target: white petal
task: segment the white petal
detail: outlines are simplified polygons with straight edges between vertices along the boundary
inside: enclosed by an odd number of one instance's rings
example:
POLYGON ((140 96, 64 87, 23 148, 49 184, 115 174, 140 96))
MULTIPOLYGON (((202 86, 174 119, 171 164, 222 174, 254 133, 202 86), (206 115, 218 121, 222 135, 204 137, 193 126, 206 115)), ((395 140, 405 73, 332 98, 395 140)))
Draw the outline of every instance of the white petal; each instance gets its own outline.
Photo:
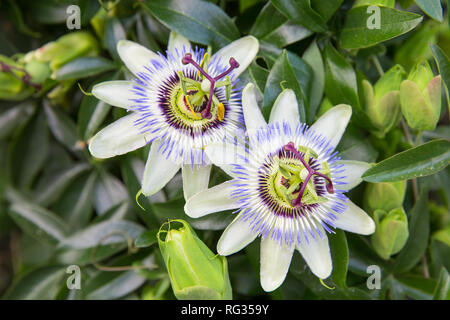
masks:
POLYGON ((224 231, 221 237, 218 242, 217 246, 217 250, 220 255, 225 256, 230 255, 242 249, 253 241, 257 237, 257 233, 253 233, 248 223, 244 221, 238 215, 224 231))
POLYGON ((371 217, 363 210, 359 206, 355 205, 351 200, 347 200, 347 206, 346 210, 342 213, 337 215, 337 220, 332 222, 336 227, 343 230, 359 234, 365 235, 369 235, 375 232, 375 224, 371 217))
POLYGON ((208 157, 214 165, 218 166, 228 174, 233 177, 235 176, 232 172, 233 164, 245 164, 248 157, 249 156, 244 147, 243 144, 239 143, 236 144, 224 142, 225 143, 213 143, 209 144, 205 147, 205 151, 208 157))
POLYGON ((193 218, 197 218, 213 213, 226 210, 234 209, 239 207, 235 200, 230 198, 230 194, 232 190, 232 181, 228 181, 198 193, 193 196, 187 200, 184 208, 187 215, 193 218))
POLYGON ((303 258, 311 270, 313 274, 322 279, 326 278, 331 274, 332 268, 332 263, 329 245, 327 236, 323 229, 321 230, 322 238, 316 234, 316 239, 309 238, 309 243, 304 240, 297 247, 303 258))
POLYGON ((177 52, 182 52, 184 47, 187 53, 191 51, 191 45, 188 39, 183 36, 180 34, 173 31, 170 34, 168 44, 168 51, 173 53, 177 50, 179 51, 177 52))
POLYGON ((104 128, 91 139, 89 143, 89 149, 92 155, 97 158, 109 158, 118 155, 124 154, 135 150, 143 146, 152 140, 154 134, 148 133, 144 134, 140 132, 139 128, 135 125, 135 121, 139 119, 140 115, 136 113, 132 113, 121 118, 104 128))
POLYGON ((289 268, 294 250, 294 246, 287 247, 284 243, 282 247, 278 242, 274 241, 268 236, 263 240, 261 241, 260 256, 260 280, 262 288, 267 292, 275 290, 283 283, 289 268))
POLYGON ((211 165, 206 165, 198 168, 195 164, 193 167, 190 165, 185 165, 182 167, 182 171, 183 187, 184 197, 186 200, 199 192, 206 190, 208 188, 209 180, 211 169, 211 165))
POLYGON ((121 59, 127 67, 133 74, 137 75, 138 72, 143 70, 142 66, 149 64, 151 60, 159 60, 160 58, 157 54, 148 49, 143 46, 132 41, 126 40, 120 40, 117 45, 117 50, 119 55, 121 59))
POLYGON ((108 81, 97 84, 92 88, 92 93, 96 98, 101 100, 111 105, 127 109, 135 103, 131 99, 135 97, 132 92, 133 86, 136 84, 132 81, 108 81))
POLYGON ((351 117, 352 112, 352 108, 348 105, 341 104, 330 109, 317 120, 311 127, 315 132, 321 134, 329 140, 332 146, 336 147, 340 140, 351 117))
POLYGON ((265 120, 258 105, 255 93, 254 85, 252 83, 248 83, 242 92, 242 105, 244 117, 246 128, 249 133, 253 132, 263 126, 267 125, 265 120))
POLYGON ((288 122, 294 125, 298 123, 300 119, 297 100, 294 91, 290 89, 285 89, 279 95, 274 103, 269 120, 269 124, 278 121, 284 122, 282 121, 288 122))
POLYGON ((212 57, 213 60, 216 57, 220 57, 223 64, 227 65, 231 56, 238 62, 240 66, 233 73, 236 77, 240 75, 250 64, 256 56, 259 49, 259 42, 255 37, 251 36, 247 36, 240 39, 234 41, 228 45, 216 52, 212 57))
POLYGON ((349 160, 342 160, 335 162, 338 164, 345 164, 345 171, 341 175, 345 176, 345 178, 339 180, 345 183, 336 187, 339 189, 349 190, 355 187, 362 182, 361 175, 368 169, 373 165, 365 162, 349 160))
POLYGON ((142 184, 142 193, 147 196, 151 196, 163 188, 174 176, 178 171, 182 165, 175 163, 161 154, 158 150, 162 142, 158 140, 152 143, 147 160, 145 167, 142 184))

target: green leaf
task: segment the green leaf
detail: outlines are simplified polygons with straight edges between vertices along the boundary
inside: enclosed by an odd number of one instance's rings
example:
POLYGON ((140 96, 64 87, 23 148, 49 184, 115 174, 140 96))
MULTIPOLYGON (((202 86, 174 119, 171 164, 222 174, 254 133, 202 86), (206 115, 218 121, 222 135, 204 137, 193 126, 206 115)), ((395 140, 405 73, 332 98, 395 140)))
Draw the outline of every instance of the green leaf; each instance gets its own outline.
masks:
POLYGON ((344 231, 340 230, 336 230, 336 234, 330 234, 328 235, 331 254, 332 258, 333 268, 331 278, 336 285, 342 287, 346 287, 346 281, 348 264, 349 254, 346 237, 344 231))
POLYGON ((234 215, 229 211, 217 213, 199 218, 191 218, 187 216, 184 212, 184 206, 185 202, 184 199, 175 199, 167 202, 161 203, 154 203, 153 206, 155 214, 161 221, 167 221, 167 219, 182 219, 186 221, 194 228, 200 230, 223 230, 230 224, 234 217, 234 215))
POLYGON ((325 32, 327 28, 326 24, 323 18, 315 11, 311 7, 309 0, 271 0, 271 2, 276 8, 293 22, 303 26, 312 31, 317 32, 325 32))
POLYGON ((322 100, 325 84, 325 74, 324 65, 320 50, 317 45, 316 41, 313 41, 303 55, 303 59, 311 66, 312 70, 312 77, 310 90, 308 93, 309 103, 308 122, 312 123, 316 114, 318 108, 322 100))
POLYGON ((139 237, 135 239, 135 246, 139 248, 149 247, 150 246, 157 242, 157 234, 159 231, 159 229, 153 229, 155 230, 151 230, 143 232, 139 237))
POLYGON ((401 11, 388 7, 380 6, 380 28, 368 29, 368 22, 375 13, 368 13, 369 6, 359 6, 347 12, 345 23, 340 35, 340 41, 343 48, 348 49, 356 49, 369 47, 381 42, 397 37, 415 28, 424 18, 419 15, 405 11, 401 11))
POLYGON ((448 108, 450 109, 450 60, 449 58, 440 47, 436 45, 432 45, 431 49, 436 60, 443 83, 444 82, 447 95, 448 108))
POLYGON ((347 160, 351 160, 362 161, 370 163, 375 162, 378 156, 378 152, 372 145, 367 137, 365 137, 363 132, 354 126, 355 125, 350 124, 347 128, 344 134, 337 147, 340 152, 339 155, 342 159, 347 160))
POLYGON ((391 182, 416 178, 433 174, 445 168, 450 162, 450 142, 443 139, 437 139, 414 148, 404 151, 393 156, 378 163, 374 166, 366 171, 362 176, 363 180, 370 182, 391 182))
POLYGON ((75 179, 65 191, 56 203, 52 206, 52 210, 60 215, 71 227, 75 231, 86 225, 91 217, 93 212, 93 205, 94 189, 97 178, 97 172, 89 172, 91 173, 84 174, 75 179))
POLYGON ((49 150, 49 136, 43 113, 40 112, 32 118, 23 126, 19 130, 13 139, 11 146, 8 171, 11 176, 13 183, 20 187, 30 187, 38 173, 44 166, 49 150))
POLYGON ((125 200, 127 200, 127 191, 123 183, 117 178, 111 174, 103 170, 99 170, 99 178, 97 181, 94 192, 94 204, 97 214, 101 215, 112 207, 125 200))
POLYGON ((442 23, 444 21, 443 14, 443 9, 441 4, 441 0, 415 0, 416 4, 430 17, 442 23))
POLYGON ((70 150, 75 149, 77 141, 76 126, 72 119, 59 109, 50 106, 48 102, 44 100, 44 108, 47 118, 47 122, 51 131, 57 140, 60 142, 70 150))
MULTIPOLYGON (((262 96, 264 93, 265 88, 269 72, 268 70, 260 66, 255 62, 252 62, 252 63, 246 71, 248 72, 249 77, 249 81, 251 81, 259 91, 262 96)), ((240 78, 241 79, 242 78, 242 74, 240 78)))
POLYGON ((109 18, 106 22, 104 39, 106 47, 111 55, 115 60, 121 60, 117 51, 117 43, 121 40, 126 39, 126 32, 119 19, 114 17, 115 18, 109 18))
POLYGON ((321 0, 310 0, 312 9, 313 9, 322 17, 324 21, 328 21, 340 7, 344 0, 329 0, 325 1, 321 0))
POLYGON ((428 199, 427 197, 428 193, 426 189, 423 189, 418 200, 409 214, 409 237, 407 242, 396 258, 394 268, 394 273, 402 273, 408 271, 417 264, 425 253, 428 244, 430 229, 429 218, 428 199))
POLYGON ((313 34, 311 31, 301 26, 288 21, 286 17, 276 10, 272 4, 269 1, 263 8, 257 17, 250 31, 250 33, 262 41, 265 41, 273 44, 281 48, 298 41, 299 41, 313 34))
POLYGON ((46 188, 38 188, 36 195, 36 202, 40 205, 44 206, 48 206, 54 203, 63 193, 66 189, 72 182, 72 181, 82 173, 90 169, 90 165, 86 163, 78 163, 80 164, 73 165, 55 174, 51 181, 46 181, 46 188))
POLYGON ((55 299, 58 292, 65 283, 65 278, 67 275, 64 268, 58 266, 52 267, 47 266, 33 270, 27 273, 15 282, 8 290, 2 298, 10 300, 46 300, 55 299))
POLYGON ((90 263, 101 260, 114 254, 126 248, 129 240, 132 244, 133 239, 137 238, 144 231, 143 227, 135 223, 123 220, 109 220, 91 225, 85 229, 81 230, 61 241, 57 249, 56 261, 67 264, 75 263, 80 264, 90 263))
POLYGON ((392 291, 392 298, 396 300, 403 299, 431 300, 434 289, 436 285, 436 280, 415 276, 400 276, 402 277, 395 278, 391 277, 389 282, 390 288, 392 291))
MULTIPOLYGON (((77 127, 78 137, 84 141, 88 141, 96 132, 99 127, 103 122, 108 114, 111 108, 111 106, 101 100, 98 99, 93 96, 84 96, 78 114, 77 127)), ((106 75, 102 77, 98 80, 98 83, 114 80, 118 79, 120 72, 114 72, 116 73, 106 75)))
POLYGON ((62 219, 52 212, 51 212, 46 209, 30 203, 13 203, 8 211, 9 214, 20 228, 26 233, 38 240, 50 244, 56 244, 64 239, 69 234, 68 227, 62 219))
POLYGON ((197 0, 186 0, 182 1, 172 0, 149 0, 144 3, 144 8, 146 8, 162 23, 172 30, 184 36, 190 40, 205 45, 210 45, 216 50, 239 38, 240 34, 231 18, 226 15, 219 7, 209 2, 197 0))
MULTIPOLYGON (((121 170, 122 176, 128 192, 129 200, 133 205, 136 211, 139 216, 145 223, 149 228, 155 227, 159 226, 159 221, 155 217, 152 204, 150 198, 142 195, 137 199, 139 206, 136 202, 136 197, 141 187, 141 183, 145 166, 145 162, 134 156, 126 155, 121 163, 121 170), (140 207, 142 206, 145 210, 145 211, 140 207)), ((152 199, 153 200, 155 196, 153 196, 152 199)))
POLYGON ((35 102, 30 101, 25 101, 5 111, 0 114, 0 140, 9 137, 17 128, 22 126, 29 118, 34 112, 36 108, 35 102))
POLYGON ((281 83, 283 82, 285 88, 293 89, 297 99, 300 117, 300 121, 304 122, 306 118, 306 113, 305 109, 306 103, 306 99, 295 72, 291 64, 286 51, 284 49, 282 53, 278 58, 271 70, 267 79, 262 110, 264 116, 268 119, 270 112, 277 97, 282 91, 281 83))
POLYGON ((433 300, 447 300, 449 299, 450 289, 450 279, 449 274, 445 268, 442 268, 438 283, 433 296, 433 300))
POLYGON ((101 57, 83 57, 72 60, 57 70, 55 77, 55 79, 60 81, 64 80, 79 79, 85 78, 97 75, 101 73, 115 69, 117 66, 115 63, 108 59, 101 57))

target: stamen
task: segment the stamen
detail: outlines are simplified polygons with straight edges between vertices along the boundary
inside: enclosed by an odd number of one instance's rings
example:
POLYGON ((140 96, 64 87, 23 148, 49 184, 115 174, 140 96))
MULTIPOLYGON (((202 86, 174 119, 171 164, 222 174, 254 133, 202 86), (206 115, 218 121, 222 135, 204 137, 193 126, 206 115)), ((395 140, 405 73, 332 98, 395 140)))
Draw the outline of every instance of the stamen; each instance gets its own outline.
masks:
POLYGON ((284 150, 292 152, 302 163, 307 170, 308 174, 306 178, 303 182, 301 188, 297 197, 292 203, 293 206, 301 206, 301 201, 303 194, 310 179, 314 175, 319 176, 326 180, 326 188, 328 193, 333 194, 334 192, 333 184, 330 178, 324 174, 319 172, 320 171, 315 170, 309 166, 309 160, 305 161, 303 157, 295 147, 293 142, 289 142, 288 144, 284 146, 284 150))
MULTIPOLYGON (((216 81, 217 81, 226 76, 235 69, 239 67, 239 64, 232 56, 229 61, 230 67, 225 71, 221 74, 213 78, 204 71, 203 68, 192 59, 192 55, 190 53, 186 53, 186 54, 182 59, 182 63, 186 65, 187 64, 192 64, 204 77, 210 81, 209 95, 206 107, 201 113, 203 118, 211 118, 211 106, 212 98, 214 94, 214 89, 216 81)), ((202 64, 205 57, 207 55, 205 54, 202 60, 202 64)))

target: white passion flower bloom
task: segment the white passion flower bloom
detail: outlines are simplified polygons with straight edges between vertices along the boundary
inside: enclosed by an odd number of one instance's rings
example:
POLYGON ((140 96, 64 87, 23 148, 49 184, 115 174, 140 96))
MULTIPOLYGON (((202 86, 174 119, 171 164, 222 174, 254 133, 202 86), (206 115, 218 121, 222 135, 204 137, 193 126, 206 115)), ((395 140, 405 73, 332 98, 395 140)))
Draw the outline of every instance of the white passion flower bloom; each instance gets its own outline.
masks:
POLYGON ((242 94, 243 109, 248 138, 247 143, 212 144, 206 147, 206 153, 215 164, 223 168, 233 179, 198 193, 188 200, 184 211, 191 217, 197 218, 218 211, 236 209, 237 216, 225 230, 217 244, 217 253, 227 256, 240 250, 261 236, 260 275, 262 288, 266 291, 273 291, 283 283, 290 265, 294 249, 298 250, 311 270, 318 278, 325 279, 331 274, 332 264, 327 234, 337 228, 364 235, 375 232, 375 225, 372 219, 360 208, 349 200, 344 193, 362 182, 361 175, 370 167, 369 163, 340 160, 335 149, 344 132, 352 113, 351 106, 341 105, 332 108, 322 116, 310 127, 300 122, 295 93, 289 89, 284 90, 275 102, 267 125, 256 102, 253 84, 248 84, 242 94))
POLYGON ((180 35, 172 33, 169 39, 167 55, 157 54, 134 42, 123 40, 118 43, 117 48, 120 58, 136 78, 131 81, 108 81, 95 85, 92 92, 95 97, 111 105, 127 109, 130 113, 100 131, 89 141, 89 150, 95 158, 108 158, 127 153, 152 142, 145 168, 141 192, 148 197, 158 192, 182 167, 184 197, 187 198, 208 187, 211 164, 203 149, 206 144, 217 142, 232 136, 244 128, 242 111, 240 90, 234 87, 238 77, 251 63, 259 49, 259 43, 254 37, 248 36, 234 41, 211 56, 204 49, 192 48, 188 40, 180 35))

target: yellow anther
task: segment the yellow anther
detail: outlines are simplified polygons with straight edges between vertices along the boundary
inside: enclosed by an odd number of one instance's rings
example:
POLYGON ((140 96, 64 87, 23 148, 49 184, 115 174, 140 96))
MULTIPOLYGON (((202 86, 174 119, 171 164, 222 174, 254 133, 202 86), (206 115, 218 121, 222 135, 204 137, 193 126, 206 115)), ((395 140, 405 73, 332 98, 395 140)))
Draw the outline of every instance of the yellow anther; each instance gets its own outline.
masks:
POLYGON ((223 103, 219 103, 219 105, 217 107, 217 116, 220 121, 222 121, 224 119, 225 109, 223 103))
POLYGON ((194 111, 190 103, 189 98, 188 96, 185 96, 185 99, 187 103, 190 110, 196 119, 200 119, 199 118, 195 112, 194 111))

